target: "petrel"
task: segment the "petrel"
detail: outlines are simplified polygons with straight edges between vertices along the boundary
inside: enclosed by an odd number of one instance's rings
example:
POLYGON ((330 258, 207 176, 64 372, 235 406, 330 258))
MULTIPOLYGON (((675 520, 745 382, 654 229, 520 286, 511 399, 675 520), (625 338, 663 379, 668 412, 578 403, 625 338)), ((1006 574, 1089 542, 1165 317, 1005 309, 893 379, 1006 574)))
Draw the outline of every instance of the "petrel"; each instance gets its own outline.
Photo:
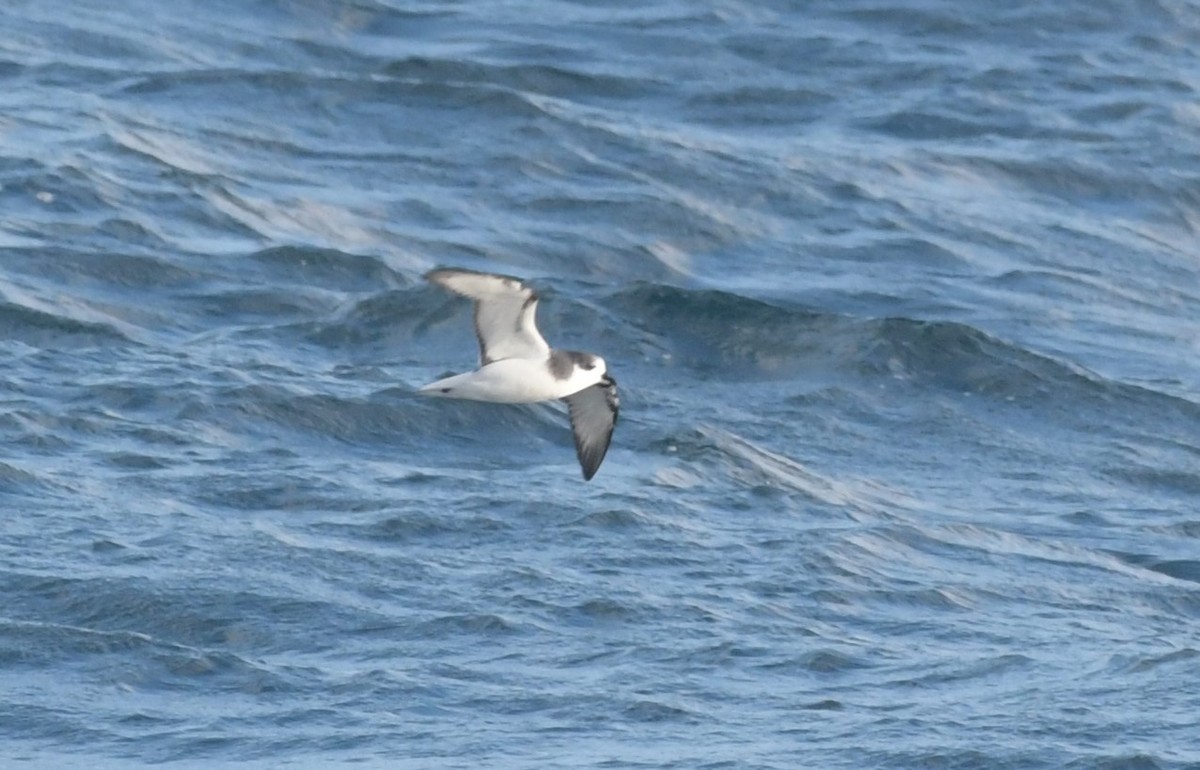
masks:
POLYGON ((426 280, 474 301, 474 323, 480 350, 481 365, 476 370, 441 379, 421 387, 419 393, 435 396, 501 403, 530 403, 562 399, 568 404, 575 445, 584 480, 592 479, 607 453, 618 414, 619 399, 615 380, 608 374, 605 359, 590 353, 551 348, 537 330, 535 317, 539 296, 519 278, 460 269, 442 268, 426 273, 426 280))

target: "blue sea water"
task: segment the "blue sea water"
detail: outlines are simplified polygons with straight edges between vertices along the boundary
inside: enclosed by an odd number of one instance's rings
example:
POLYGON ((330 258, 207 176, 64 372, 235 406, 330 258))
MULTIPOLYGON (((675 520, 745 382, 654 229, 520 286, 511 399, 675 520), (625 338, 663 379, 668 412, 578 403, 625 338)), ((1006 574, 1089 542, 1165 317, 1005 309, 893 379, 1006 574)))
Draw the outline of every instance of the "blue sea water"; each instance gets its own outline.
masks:
POLYGON ((171 766, 474 768, 1199 768, 1200 743, 1200 5, 1182 0, 711 2, 292 0, 12 3, 0 9, 0 766, 29 768, 171 766), (476 362, 470 308, 420 279, 439 264, 518 274, 540 288, 542 326, 552 343, 601 353, 621 385, 623 411, 608 458, 593 482, 581 481, 563 409, 417 399, 416 386, 476 362))

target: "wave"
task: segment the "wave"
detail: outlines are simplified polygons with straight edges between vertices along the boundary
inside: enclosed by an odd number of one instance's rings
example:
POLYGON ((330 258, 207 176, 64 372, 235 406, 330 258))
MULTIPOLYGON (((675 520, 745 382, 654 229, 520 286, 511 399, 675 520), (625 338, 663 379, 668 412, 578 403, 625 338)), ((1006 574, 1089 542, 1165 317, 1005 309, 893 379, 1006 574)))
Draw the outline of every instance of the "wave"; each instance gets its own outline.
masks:
POLYGON ((683 366, 714 380, 828 379, 832 374, 856 380, 895 381, 953 394, 963 394, 1028 405, 1073 403, 1108 408, 1118 401, 1136 402, 1194 420, 1200 420, 1200 404, 1144 385, 1110 379, 1070 361, 1008 341, 963 322, 902 317, 864 318, 775 303, 718 290, 644 284, 612 294, 611 301, 630 328, 624 336, 654 349, 673 366, 683 366))
POLYGON ((36 348, 65 349, 88 347, 105 347, 117 344, 124 345, 133 341, 117 327, 122 324, 115 319, 97 320, 101 314, 79 303, 73 303, 73 308, 55 307, 50 303, 38 302, 39 307, 33 307, 17 302, 0 300, 0 338, 21 343, 36 348))
POLYGON ((703 425, 693 430, 670 437, 671 453, 687 465, 687 475, 683 477, 668 475, 657 480, 663 485, 690 487, 700 483, 741 491, 764 493, 783 491, 799 495, 812 502, 819 503, 830 511, 853 518, 893 518, 895 512, 910 506, 905 494, 874 481, 846 476, 834 477, 817 471, 801 462, 735 433, 712 425, 703 425))
POLYGON ((388 63, 380 72, 386 76, 426 86, 439 85, 457 88, 467 84, 497 87, 520 93, 531 93, 568 98, 575 100, 591 98, 637 98, 665 92, 668 85, 639 77, 630 77, 607 72, 587 71, 581 68, 556 64, 526 63, 517 64, 489 63, 463 58, 408 57, 388 63))

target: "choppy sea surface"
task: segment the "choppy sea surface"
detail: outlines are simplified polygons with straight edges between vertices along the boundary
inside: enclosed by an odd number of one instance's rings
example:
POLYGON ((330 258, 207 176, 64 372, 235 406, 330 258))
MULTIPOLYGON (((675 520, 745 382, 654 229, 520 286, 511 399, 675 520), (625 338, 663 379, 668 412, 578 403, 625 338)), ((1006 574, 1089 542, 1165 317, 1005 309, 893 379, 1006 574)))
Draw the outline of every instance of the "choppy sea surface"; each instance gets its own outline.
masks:
POLYGON ((0 6, 0 757, 3 767, 213 766, 460 768, 1198 768, 1200 759, 1200 5, 1184 0, 721 2, 400 2, 396 0, 13 2, 0 6), (611 452, 594 481, 582 482, 562 407, 489 405, 415 397, 419 384, 476 365, 470 307, 421 280, 436 265, 518 274, 541 290, 540 322, 551 343, 601 353, 621 385, 623 409, 611 452))

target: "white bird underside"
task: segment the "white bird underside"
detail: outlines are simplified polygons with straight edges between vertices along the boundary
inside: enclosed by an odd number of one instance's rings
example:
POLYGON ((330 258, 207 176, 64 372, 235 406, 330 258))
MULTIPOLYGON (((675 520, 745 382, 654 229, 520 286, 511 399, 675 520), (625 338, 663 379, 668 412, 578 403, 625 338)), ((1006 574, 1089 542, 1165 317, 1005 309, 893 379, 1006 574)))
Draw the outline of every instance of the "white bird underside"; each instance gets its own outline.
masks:
POLYGON ((432 395, 499 403, 532 403, 563 399, 595 384, 596 379, 591 372, 576 370, 567 380, 558 380, 551 375, 547 367, 548 356, 540 360, 521 358, 502 359, 485 365, 473 371, 448 377, 423 386, 419 391, 432 395))
POLYGON ((538 331, 535 319, 538 297, 535 291, 516 278, 457 269, 437 269, 425 275, 429 281, 474 301, 474 318, 482 365, 473 371, 444 378, 419 388, 422 394, 500 403, 530 403, 562 399, 568 403, 578 458, 586 481, 591 479, 606 455, 620 407, 615 382, 608 374, 604 360, 593 354, 552 349, 538 331))

